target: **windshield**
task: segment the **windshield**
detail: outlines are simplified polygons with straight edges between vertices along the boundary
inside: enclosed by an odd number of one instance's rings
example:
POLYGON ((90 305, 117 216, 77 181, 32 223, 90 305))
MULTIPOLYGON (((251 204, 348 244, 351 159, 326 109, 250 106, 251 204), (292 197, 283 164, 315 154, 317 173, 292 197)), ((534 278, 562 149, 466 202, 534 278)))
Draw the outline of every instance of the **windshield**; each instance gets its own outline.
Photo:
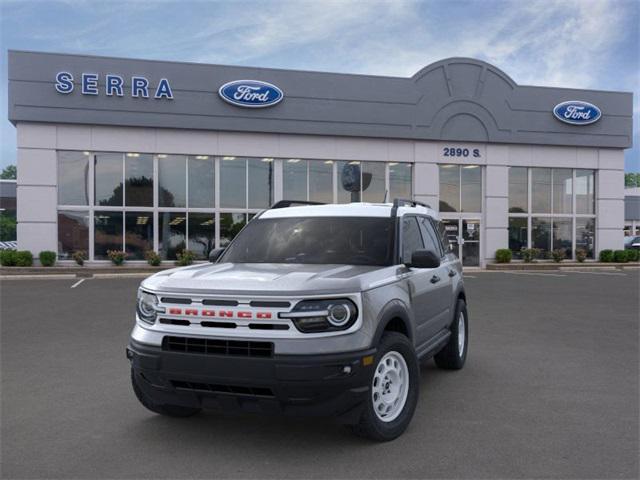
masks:
POLYGON ((227 249, 220 261, 235 263, 284 263, 369 265, 376 266, 392 265, 393 260, 394 223, 392 218, 369 217, 309 217, 297 218, 255 219, 246 226, 227 249))

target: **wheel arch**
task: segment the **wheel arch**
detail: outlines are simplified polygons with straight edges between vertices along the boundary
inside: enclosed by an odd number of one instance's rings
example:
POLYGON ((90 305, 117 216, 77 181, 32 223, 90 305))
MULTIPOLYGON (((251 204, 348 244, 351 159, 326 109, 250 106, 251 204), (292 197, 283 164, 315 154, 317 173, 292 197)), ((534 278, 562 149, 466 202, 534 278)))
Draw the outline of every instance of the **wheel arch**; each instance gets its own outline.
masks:
POLYGON ((413 344, 414 340, 414 330, 412 326, 411 318, 406 306, 402 303, 396 300, 391 302, 384 307, 379 318, 377 327, 373 338, 372 347, 378 345, 383 334, 387 331, 392 331, 400 333, 406 336, 413 344))

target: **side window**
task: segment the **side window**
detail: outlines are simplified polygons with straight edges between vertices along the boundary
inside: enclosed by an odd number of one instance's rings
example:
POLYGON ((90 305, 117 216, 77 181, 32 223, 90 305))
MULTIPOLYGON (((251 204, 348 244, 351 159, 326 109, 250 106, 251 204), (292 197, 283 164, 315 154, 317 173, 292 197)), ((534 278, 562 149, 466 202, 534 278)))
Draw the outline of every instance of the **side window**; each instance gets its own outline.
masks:
POLYGON ((443 222, 434 220, 433 222, 437 229, 439 235, 440 241, 444 250, 444 254, 451 253, 451 247, 448 235, 447 236, 446 228, 443 222))
POLYGON ((402 222, 402 262, 410 262, 412 254, 415 250, 424 249, 423 242, 418 225, 416 217, 410 216, 404 216, 402 222))
POLYGON ((429 219, 424 217, 420 217, 419 222, 426 249, 432 251, 441 257, 443 256, 442 248, 440 242, 436 233, 429 219))

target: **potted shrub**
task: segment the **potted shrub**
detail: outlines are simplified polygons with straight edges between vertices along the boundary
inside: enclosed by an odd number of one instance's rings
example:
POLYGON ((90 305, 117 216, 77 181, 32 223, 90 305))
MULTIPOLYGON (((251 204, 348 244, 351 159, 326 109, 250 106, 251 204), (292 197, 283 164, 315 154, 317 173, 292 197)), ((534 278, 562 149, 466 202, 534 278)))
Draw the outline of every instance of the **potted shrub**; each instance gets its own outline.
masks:
POLYGON ((39 254, 39 260, 42 266, 45 267, 50 267, 54 265, 55 264, 57 255, 56 252, 50 251, 41 251, 39 254))
POLYGON ((161 257, 155 251, 151 250, 145 252, 145 258, 150 266, 159 266, 161 263, 161 257))
POLYGON ((563 249, 554 249, 551 253, 552 258, 554 262, 559 263, 561 263, 566 256, 565 250, 563 249))
POLYGON ((613 262, 614 257, 613 252, 613 251, 609 249, 605 249, 600 252, 599 257, 600 262, 613 262))
POLYGON ((625 250, 615 250, 613 253, 613 258, 614 262, 622 263, 626 263, 627 261, 627 254, 625 250))
POLYGON ((33 255, 30 251, 26 250, 18 251, 17 250, 16 254, 16 260, 15 265, 21 267, 29 267, 33 265, 33 255))
POLYGON ((498 249, 495 254, 495 259, 497 263, 510 263, 512 259, 512 253, 510 249, 498 249))
POLYGON ((527 263, 531 263, 534 259, 534 254, 533 249, 523 248, 521 250, 521 256, 524 262, 527 263))
POLYGON ((119 266, 121 266, 124 262, 128 254, 124 251, 118 250, 108 250, 107 253, 108 256, 114 265, 119 266))
POLYGON ((187 249, 182 250, 182 251, 177 253, 177 259, 175 263, 176 265, 181 266, 187 266, 192 264, 194 260, 195 256, 195 254, 191 251, 187 249))
POLYGON ((575 254, 576 259, 579 263, 583 263, 586 259, 588 255, 587 251, 584 249, 578 248, 580 249, 576 249, 575 254))
POLYGON ((83 250, 77 250, 79 251, 75 251, 72 255, 72 257, 79 266, 82 266, 87 259, 87 252, 83 250))
POLYGON ((0 265, 5 266, 16 266, 16 250, 10 249, 0 250, 0 265))

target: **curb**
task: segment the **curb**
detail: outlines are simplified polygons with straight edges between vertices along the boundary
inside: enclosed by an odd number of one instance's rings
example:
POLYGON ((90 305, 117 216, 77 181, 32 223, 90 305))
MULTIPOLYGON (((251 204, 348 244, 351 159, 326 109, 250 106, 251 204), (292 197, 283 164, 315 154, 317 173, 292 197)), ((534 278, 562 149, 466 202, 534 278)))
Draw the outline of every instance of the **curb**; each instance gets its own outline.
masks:
POLYGON ((485 270, 494 271, 503 271, 526 270, 531 271, 560 270, 580 269, 583 270, 612 270, 635 269, 640 268, 640 264, 636 263, 607 263, 593 262, 587 263, 567 262, 561 263, 517 263, 495 264, 488 264, 485 270))

